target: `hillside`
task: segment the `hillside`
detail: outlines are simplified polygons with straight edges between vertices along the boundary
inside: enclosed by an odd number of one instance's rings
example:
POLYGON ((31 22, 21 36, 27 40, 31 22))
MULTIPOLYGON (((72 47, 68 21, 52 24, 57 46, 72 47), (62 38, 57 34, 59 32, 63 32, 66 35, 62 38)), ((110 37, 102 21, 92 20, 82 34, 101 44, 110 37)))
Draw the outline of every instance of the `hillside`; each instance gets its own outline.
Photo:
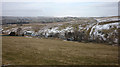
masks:
POLYGON ((76 20, 80 20, 80 18, 78 17, 46 17, 42 16, 34 17, 24 17, 10 16, 2 16, 2 23, 3 25, 10 24, 23 24, 36 23, 48 23, 59 22, 63 22, 76 20))
POLYGON ((75 19, 71 21, 61 22, 59 24, 59 22, 43 24, 42 23, 38 23, 26 24, 22 26, 13 26, 11 25, 7 27, 3 26, 3 29, 0 31, 4 31, 2 32, 8 34, 12 31, 12 32, 16 32, 18 28, 22 28, 24 34, 27 35, 26 32, 30 33, 30 36, 35 36, 40 38, 44 37, 46 38, 53 37, 57 38, 56 37, 64 40, 77 41, 82 42, 80 41, 85 42, 92 42, 103 43, 107 43, 111 45, 118 45, 118 31, 120 27, 120 21, 119 17, 115 16, 111 17, 100 17, 92 18, 88 17, 90 18, 85 17, 83 18, 79 18, 79 20, 75 20, 75 19))

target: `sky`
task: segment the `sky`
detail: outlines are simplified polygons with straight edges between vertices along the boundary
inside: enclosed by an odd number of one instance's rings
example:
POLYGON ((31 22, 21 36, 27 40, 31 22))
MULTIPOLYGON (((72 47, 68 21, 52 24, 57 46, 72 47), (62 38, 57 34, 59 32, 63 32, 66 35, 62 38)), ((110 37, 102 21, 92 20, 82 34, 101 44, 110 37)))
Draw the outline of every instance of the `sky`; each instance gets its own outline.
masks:
POLYGON ((47 16, 62 17, 66 16, 81 17, 96 17, 111 16, 117 16, 118 14, 118 2, 91 2, 93 1, 89 2, 80 2, 71 0, 70 2, 61 0, 61 2, 53 1, 55 2, 50 1, 40 2, 2 2, 2 15, 5 16, 47 16))
POLYGON ((119 2, 120 0, 2 0, 2 2, 65 2, 63 3, 68 2, 119 2))

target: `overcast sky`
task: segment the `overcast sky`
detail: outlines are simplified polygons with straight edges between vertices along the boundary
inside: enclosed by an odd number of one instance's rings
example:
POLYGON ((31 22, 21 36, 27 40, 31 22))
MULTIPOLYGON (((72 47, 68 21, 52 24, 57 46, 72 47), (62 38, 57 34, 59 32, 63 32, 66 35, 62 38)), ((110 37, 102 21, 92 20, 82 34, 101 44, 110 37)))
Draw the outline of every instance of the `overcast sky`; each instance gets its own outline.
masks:
POLYGON ((84 17, 88 16, 86 17, 101 16, 117 16, 118 14, 118 2, 3 2, 2 5, 2 15, 5 16, 55 16, 59 17, 64 16, 75 16, 84 17))

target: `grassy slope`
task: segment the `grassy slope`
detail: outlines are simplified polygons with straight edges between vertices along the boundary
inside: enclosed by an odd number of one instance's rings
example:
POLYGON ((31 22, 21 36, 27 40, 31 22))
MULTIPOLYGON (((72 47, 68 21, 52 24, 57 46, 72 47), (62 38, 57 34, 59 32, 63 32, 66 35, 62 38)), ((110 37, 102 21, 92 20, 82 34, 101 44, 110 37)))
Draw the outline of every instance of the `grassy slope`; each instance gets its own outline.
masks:
POLYGON ((64 41, 56 39, 42 39, 32 38, 18 37, 4 36, 2 41, 3 43, 3 62, 4 64, 8 63, 10 64, 14 64, 19 65, 17 64, 28 65, 40 65, 44 64, 45 65, 54 65, 75 64, 85 65, 85 64, 89 65, 87 64, 108 64, 112 65, 113 64, 117 64, 118 59, 117 54, 118 56, 118 47, 116 46, 112 47, 114 46, 100 44, 90 43, 80 43, 76 42, 64 41))
POLYGON ((2 65, 2 37, 0 35, 0 65, 2 65))

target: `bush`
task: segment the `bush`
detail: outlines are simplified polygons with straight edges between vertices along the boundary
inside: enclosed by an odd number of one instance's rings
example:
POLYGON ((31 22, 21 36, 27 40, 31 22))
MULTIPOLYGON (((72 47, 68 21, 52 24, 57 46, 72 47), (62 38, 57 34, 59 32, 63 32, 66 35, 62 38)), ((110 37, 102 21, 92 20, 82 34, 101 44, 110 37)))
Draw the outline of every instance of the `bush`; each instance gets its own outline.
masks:
POLYGON ((13 36, 17 35, 14 33, 16 32, 12 32, 8 35, 13 36))

